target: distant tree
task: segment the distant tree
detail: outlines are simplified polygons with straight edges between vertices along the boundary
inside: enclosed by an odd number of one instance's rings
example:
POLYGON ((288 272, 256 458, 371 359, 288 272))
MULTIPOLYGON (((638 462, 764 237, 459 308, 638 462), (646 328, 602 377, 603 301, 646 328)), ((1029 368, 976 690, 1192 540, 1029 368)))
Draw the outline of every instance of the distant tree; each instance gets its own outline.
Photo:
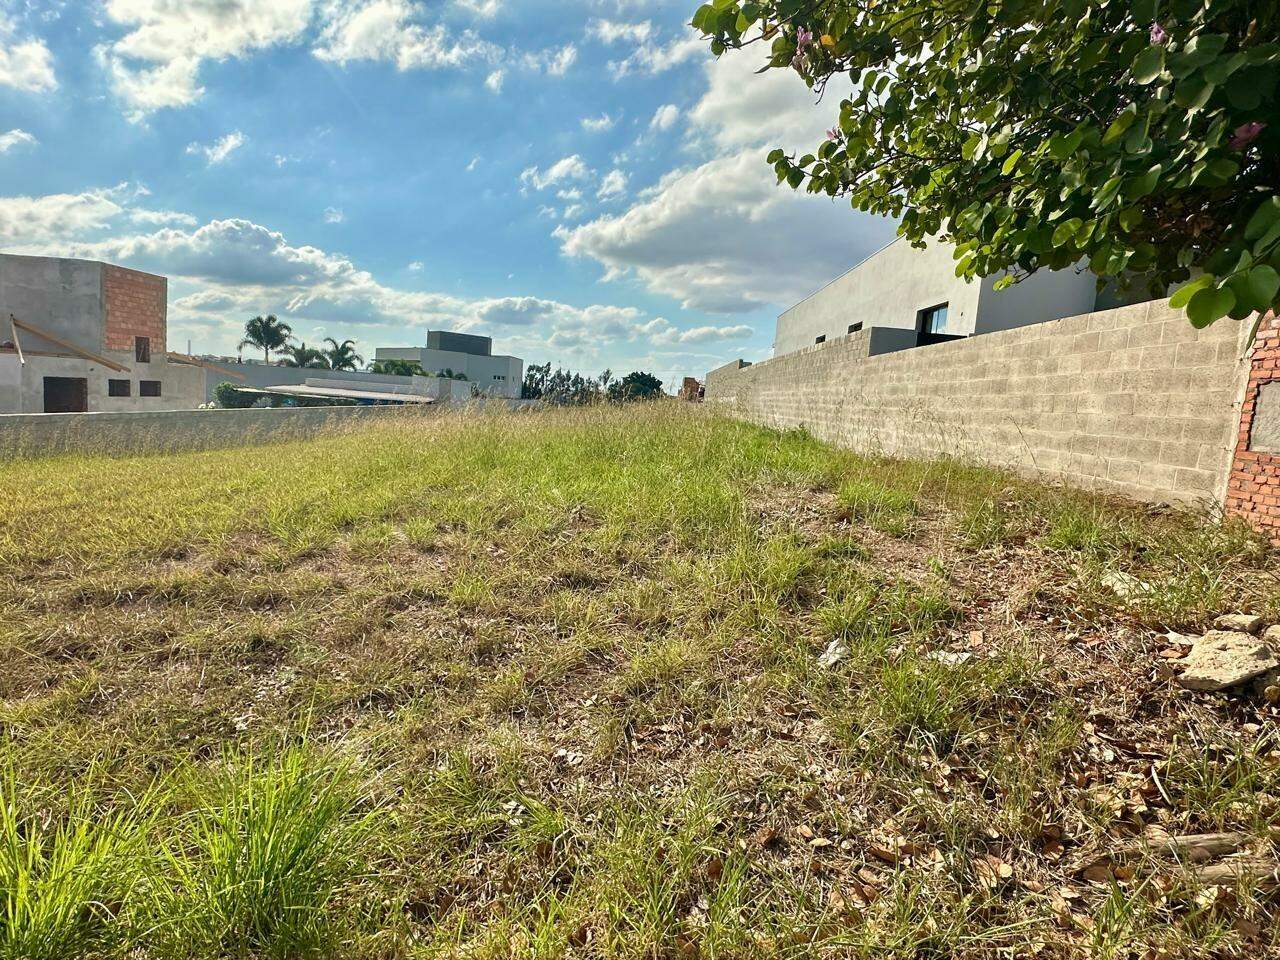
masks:
POLYGON ((287 355, 283 362, 284 366, 299 368, 328 368, 328 363, 325 353, 321 350, 307 346, 304 341, 300 344, 287 346, 282 352, 287 355))
POLYGON ((362 357, 354 351, 354 340, 348 339, 340 343, 333 338, 327 337, 324 342, 329 345, 322 352, 329 369, 336 371, 356 371, 364 361, 362 357))
POLYGON ((537 400, 544 398, 549 378, 551 374, 551 364, 549 362, 543 365, 531 364, 526 367, 525 375, 522 385, 521 395, 523 399, 537 400))
POLYGON ((254 406, 259 400, 259 395, 243 392, 234 383, 223 381, 214 388, 214 399, 219 408, 230 409, 243 409, 254 406))
POLYGON ((607 368, 600 373, 597 379, 601 390, 607 392, 614 381, 614 377, 611 369, 607 368))
POLYGON ((378 374, 401 376, 429 376, 417 361, 401 359, 389 359, 387 360, 375 360, 370 366, 370 372, 378 374))
POLYGON ((626 375, 622 380, 613 384, 608 391, 609 398, 617 402, 625 402, 639 400, 654 399, 663 395, 662 389, 663 383, 653 375, 645 372, 636 371, 626 375))
POLYGON ((247 345, 263 350, 264 363, 270 363, 270 353, 282 351, 287 345, 292 336, 292 330, 290 325, 280 320, 274 315, 254 317, 245 323, 245 335, 237 348, 243 350, 247 345))

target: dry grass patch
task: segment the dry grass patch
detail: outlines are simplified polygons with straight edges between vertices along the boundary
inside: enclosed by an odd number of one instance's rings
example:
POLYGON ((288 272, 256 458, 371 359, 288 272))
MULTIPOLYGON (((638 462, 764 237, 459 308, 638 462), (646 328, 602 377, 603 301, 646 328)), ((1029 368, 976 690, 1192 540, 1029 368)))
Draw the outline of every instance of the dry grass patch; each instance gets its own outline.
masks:
POLYGON ((1175 687, 1160 631, 1201 627, 1227 609, 1280 615, 1273 553, 1240 527, 1036 485, 967 465, 873 460, 675 405, 421 420, 284 445, 129 458, 71 457, 0 465, 0 480, 30 507, 0 517, 0 712, 8 777, 0 941, 9 956, 192 957, 1099 957, 1252 956, 1278 949, 1272 891, 1257 878, 1211 889, 1154 853, 1118 855, 1146 832, 1236 831, 1250 856, 1273 859, 1280 775, 1275 708, 1254 697, 1197 697, 1175 687), (1108 587, 1116 570, 1145 586, 1127 598, 1108 587), (76 865, 77 885, 59 879, 58 862, 76 865), (106 869, 126 849, 130 871, 106 869))

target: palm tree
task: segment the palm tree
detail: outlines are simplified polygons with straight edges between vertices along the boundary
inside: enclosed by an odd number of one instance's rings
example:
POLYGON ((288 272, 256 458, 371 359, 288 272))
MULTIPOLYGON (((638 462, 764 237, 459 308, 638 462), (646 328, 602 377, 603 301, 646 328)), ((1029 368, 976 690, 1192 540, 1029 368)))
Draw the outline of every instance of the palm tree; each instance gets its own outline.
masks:
POLYGON ((324 340, 329 346, 322 351, 329 369, 337 371, 356 371, 364 361, 362 357, 354 351, 354 340, 348 339, 340 343, 331 337, 324 340))
POLYGON ((299 345, 288 345, 282 352, 287 355, 284 361, 284 366, 299 368, 328 368, 328 361, 324 351, 314 348, 308 347, 304 341, 299 345))
POLYGON ((292 335, 292 331, 290 325, 281 321, 275 315, 257 316, 249 320, 245 326, 245 336, 237 348, 243 350, 245 346, 252 346, 262 349, 264 354, 264 363, 270 363, 270 353, 279 351, 286 347, 292 335))
POLYGON ((401 359, 391 359, 387 360, 375 360, 369 367, 371 373, 386 375, 409 376, 426 376, 420 364, 416 361, 401 359))

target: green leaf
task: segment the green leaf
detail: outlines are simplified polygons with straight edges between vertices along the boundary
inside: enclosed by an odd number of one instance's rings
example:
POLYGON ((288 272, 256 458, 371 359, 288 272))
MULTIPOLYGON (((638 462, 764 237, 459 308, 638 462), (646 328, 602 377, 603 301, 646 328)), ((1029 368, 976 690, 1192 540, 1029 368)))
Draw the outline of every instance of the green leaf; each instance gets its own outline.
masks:
POLYGON ((1266 310, 1275 302, 1277 293, 1280 289, 1280 276, 1275 269, 1266 264, 1257 264, 1251 268, 1246 276, 1246 283, 1251 296, 1253 307, 1257 310, 1266 310))
POLYGON ((1204 106, 1215 89, 1214 85, 1201 77, 1191 77, 1176 85, 1174 92, 1174 102, 1189 110, 1198 110, 1204 106))
POLYGON ((1191 281, 1180 288, 1170 297, 1169 306, 1175 309, 1184 309, 1195 294, 1213 283, 1214 279, 1211 275, 1205 274, 1191 281))
POLYGON ((1235 294, 1228 288, 1205 287, 1194 294, 1187 305, 1187 315, 1193 326, 1201 330, 1228 314, 1236 304, 1235 294))
POLYGON ((1155 80, 1164 70, 1165 62, 1165 52, 1162 46, 1153 45, 1142 50, 1134 60, 1130 71, 1135 81, 1140 84, 1148 84, 1155 80))
POLYGON ((1010 175, 1017 167, 1019 162, 1023 155, 1023 152, 1020 148, 1010 153, 1005 160, 1001 171, 1003 175, 1010 175))
POLYGON ((1139 199, 1151 193, 1158 185, 1162 170, 1161 165, 1154 165, 1144 174, 1129 181, 1125 190, 1125 196, 1131 200, 1139 199))
POLYGON ((1252 240, 1262 235, 1275 223, 1280 220, 1280 196, 1271 196, 1257 207, 1247 223, 1245 230, 1245 238, 1252 240))
POLYGON ((1079 218, 1072 218, 1058 225, 1054 231, 1052 237, 1053 246, 1058 247, 1063 246, 1072 239, 1083 224, 1083 221, 1079 218))
POLYGON ((1107 129, 1101 141, 1103 145, 1109 144, 1120 138, 1129 128, 1137 117, 1137 104, 1130 104, 1111 124, 1107 129))

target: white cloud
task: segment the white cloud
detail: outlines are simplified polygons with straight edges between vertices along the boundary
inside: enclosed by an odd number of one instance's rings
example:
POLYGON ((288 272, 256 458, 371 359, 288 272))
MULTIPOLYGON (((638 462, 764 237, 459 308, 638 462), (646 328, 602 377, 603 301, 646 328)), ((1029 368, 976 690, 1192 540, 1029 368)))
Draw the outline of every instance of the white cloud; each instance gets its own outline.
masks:
POLYGON ((821 198, 795 195, 774 185, 760 149, 750 149, 706 163, 692 170, 671 172, 652 195, 618 216, 603 217, 572 229, 558 228, 563 250, 569 255, 591 257, 607 268, 606 278, 615 279, 632 273, 652 290, 678 298, 685 307, 717 312, 737 312, 796 301, 877 248, 892 232, 873 218, 861 216, 821 198))
POLYGON ((705 325, 682 330, 676 327, 664 318, 659 317, 640 326, 638 330, 649 338, 650 342, 657 344, 681 344, 704 343, 746 339, 754 334, 754 329, 747 325, 729 325, 723 326, 705 325))
POLYGON ((474 172, 478 167, 481 160, 480 156, 477 155, 466 165, 466 172, 474 172))
POLYGON ((424 266, 423 262, 419 261, 412 261, 407 266, 408 272, 420 272, 423 270, 424 266))
POLYGON ((91 190, 76 194, 56 194, 37 197, 25 196, 0 197, 0 242, 7 246, 20 247, 66 236, 80 236, 102 228, 122 213, 127 199, 128 185, 122 184, 114 188, 91 190))
POLYGON ((569 201, 578 201, 582 199, 583 194, 580 188, 574 187, 574 188, 559 190, 557 192, 557 197, 562 200, 569 201))
POLYGON ((650 130, 664 131, 670 129, 678 120, 680 116, 680 110, 675 104, 665 104, 657 109, 650 122, 650 130))
POLYGON ((182 212, 166 210, 150 210, 138 208, 128 210, 129 219, 135 223, 147 225, 174 225, 195 226, 198 221, 194 216, 182 212))
POLYGON ((649 39, 640 43, 630 55, 623 59, 609 62, 609 69, 616 80, 632 74, 654 75, 665 72, 684 63, 701 58, 710 58, 708 43, 695 34, 689 33, 663 44, 649 39))
POLYGON ((584 130, 591 133, 604 132, 610 130, 616 123, 616 119, 606 112, 598 117, 589 117, 581 119, 581 125, 584 130))
POLYGON ((245 144, 246 138, 238 129, 225 135, 211 144, 190 143, 186 149, 187 155, 194 155, 203 156, 210 167, 224 162, 237 150, 245 144))
POLYGON ((330 224, 337 224, 342 223, 345 219, 345 213, 339 208, 331 206, 326 208, 323 213, 324 222, 330 224))
POLYGON ((658 184, 641 192, 637 202, 618 215, 600 217, 576 227, 560 224, 554 231, 567 255, 594 259, 605 268, 605 280, 636 277, 652 291, 677 298, 685 307, 730 313, 791 304, 838 275, 892 237, 894 228, 885 220, 850 211, 847 206, 778 186, 764 158, 770 146, 813 146, 831 112, 815 106, 804 83, 782 71, 755 76, 759 58, 740 52, 706 64, 707 92, 687 114, 690 145, 712 157, 699 165, 668 173, 658 184))
POLYGON ((532 166, 525 169, 520 176, 521 181, 526 187, 530 186, 539 191, 548 187, 571 181, 582 181, 590 178, 593 173, 579 154, 562 158, 544 171, 532 166))
POLYGON ((139 120, 157 109, 190 105, 205 93, 198 80, 203 61, 242 57, 251 52, 299 40, 311 19, 314 0, 105 0, 104 9, 109 21, 129 29, 121 39, 97 48, 97 56, 110 77, 113 90, 128 106, 131 119, 139 120))
POLYGON ((709 139, 713 146, 725 152, 748 146, 814 147, 823 138, 825 129, 830 126, 834 107, 817 105, 810 90, 791 71, 773 70, 757 75, 758 59, 744 52, 736 52, 706 65, 707 91, 687 114, 696 134, 709 139))
POLYGON ((441 23, 426 25, 416 21, 424 15, 424 8, 407 0, 368 0, 364 3, 330 2, 325 9, 326 21, 314 51, 318 58, 344 65, 356 61, 385 61, 394 63, 398 70, 453 68, 495 61, 502 50, 468 30, 454 37, 441 23))
POLYGON ((654 320, 638 309, 602 304, 578 306, 535 296, 470 298, 386 286, 345 256, 311 246, 291 244, 281 233, 244 219, 214 220, 194 228, 187 214, 171 214, 172 222, 185 225, 91 239, 104 228, 152 216, 132 205, 144 192, 125 184, 110 189, 44 197, 0 197, 0 242, 18 252, 100 259, 158 273, 171 278, 170 328, 174 336, 195 335, 208 347, 213 339, 224 349, 233 349, 245 317, 265 311, 288 317, 300 334, 311 338, 354 326, 364 327, 361 337, 409 338, 408 327, 432 327, 489 333, 503 337, 502 348, 529 358, 549 358, 559 362, 594 363, 604 355, 614 368, 645 367, 667 377, 688 365, 687 345, 737 337, 742 327, 677 328, 665 320, 654 320))
POLYGON ((52 54, 44 42, 38 39, 19 39, 14 25, 0 9, 0 86, 7 86, 24 92, 41 93, 55 90, 58 85, 53 66, 52 54))
POLYGON ((455 0, 457 5, 479 17, 486 19, 494 17, 501 8, 503 0, 455 0))
POLYGON ((597 194, 597 199, 611 199, 625 194, 628 182, 628 175, 620 169, 613 169, 601 181, 597 194))
POLYGON ((505 76, 505 70, 498 69, 491 72, 487 77, 485 81, 485 86, 494 93, 500 93, 503 87, 505 76))
POLYGON ((16 147, 24 145, 33 147, 38 145, 38 140, 31 134, 26 131, 16 128, 4 133, 0 133, 0 155, 1 155, 16 147))
POLYGON ((551 76, 564 76, 577 60, 578 54, 577 48, 574 44, 570 43, 561 48, 549 50, 536 53, 528 53, 524 55, 523 62, 526 68, 545 73, 551 76))
POLYGON ((614 21, 606 19, 594 19, 587 26, 587 36, 609 45, 622 42, 639 44, 649 40, 653 34, 653 27, 650 21, 631 23, 614 21))

